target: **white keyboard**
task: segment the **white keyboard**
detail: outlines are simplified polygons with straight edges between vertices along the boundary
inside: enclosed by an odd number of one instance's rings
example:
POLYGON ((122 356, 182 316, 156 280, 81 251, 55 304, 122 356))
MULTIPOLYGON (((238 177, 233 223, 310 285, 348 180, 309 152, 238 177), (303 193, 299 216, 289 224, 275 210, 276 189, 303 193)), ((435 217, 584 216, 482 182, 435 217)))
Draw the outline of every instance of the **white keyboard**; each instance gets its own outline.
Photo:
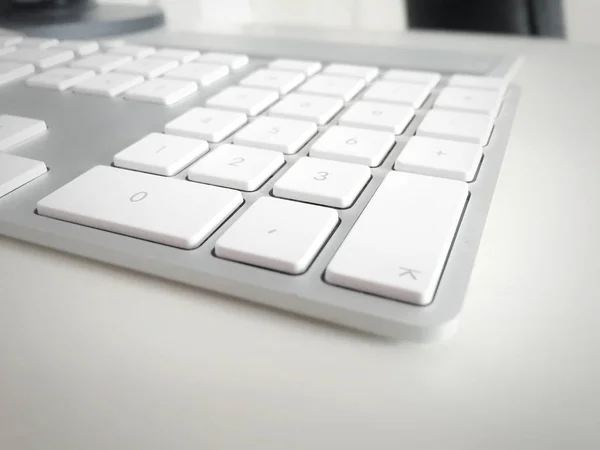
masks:
POLYGON ((1 233, 46 245, 386 336, 417 339, 435 337, 453 325, 460 309, 475 253, 501 162, 517 97, 502 74, 475 74, 370 63, 366 56, 363 64, 321 57, 270 56, 243 51, 119 41, 73 41, 0 35, 0 195, 1 233))

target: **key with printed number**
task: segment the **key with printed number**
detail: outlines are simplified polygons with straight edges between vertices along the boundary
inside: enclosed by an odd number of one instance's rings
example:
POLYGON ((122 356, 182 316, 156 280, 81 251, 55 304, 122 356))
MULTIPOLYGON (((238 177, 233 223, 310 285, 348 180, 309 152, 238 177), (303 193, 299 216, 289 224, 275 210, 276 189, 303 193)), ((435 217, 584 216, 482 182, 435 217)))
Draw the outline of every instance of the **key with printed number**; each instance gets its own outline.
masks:
POLYGON ((215 107, 242 112, 248 115, 253 116, 258 115, 275 102, 280 97, 276 91, 263 89, 234 86, 225 89, 207 100, 206 105, 210 107, 215 107))
POLYGON ((206 141, 178 136, 159 133, 150 133, 150 134, 126 148, 114 156, 113 162, 115 166, 165 176, 172 176, 178 173, 191 164, 208 151, 209 147, 206 141))
POLYGON ((286 94, 299 85, 306 79, 305 75, 301 72, 296 72, 268 69, 259 69, 241 80, 240 83, 242 85, 276 90, 281 94, 286 94))
POLYGON ((216 148, 188 169, 188 179, 193 181, 211 184, 246 191, 255 191, 283 165, 285 160, 282 153, 265 149, 228 144, 224 144, 216 148))
POLYGON ((237 133, 234 137, 234 143, 240 145, 252 146, 279 151, 285 154, 293 154, 299 151, 317 132, 317 127, 314 123, 289 119, 283 119, 272 117, 259 117, 237 133))
POLYGON ((247 119, 246 115, 239 113, 199 107, 190 110, 165 125, 165 133, 207 140, 210 142, 220 142, 226 138, 247 123, 247 119))
POLYGON ((402 133, 414 116, 414 111, 411 107, 386 103, 363 101, 359 101, 349 107, 345 113, 343 113, 339 120, 340 125, 360 127, 391 132, 397 135, 402 133))
POLYGON ((160 78, 147 81, 128 90, 124 95, 126 99, 162 104, 163 105, 172 105, 193 94, 198 90, 197 84, 190 81, 164 79, 160 78))
POLYGON ((484 146, 488 143, 494 124, 494 118, 490 115, 465 112, 449 111, 438 109, 433 109, 426 114, 423 120, 417 129, 416 134, 418 135, 444 139, 472 142, 484 146))
POLYGON ((200 63, 188 63, 167 72, 164 76, 166 78, 178 79, 183 80, 193 81, 202 86, 207 86, 227 76, 230 71, 228 66, 223 65, 200 63))
POLYGON ((413 83, 405 83, 385 81, 378 81, 368 88, 363 97, 365 100, 369 100, 402 104, 406 104, 416 109, 421 107, 429 95, 430 89, 425 85, 413 83))
POLYGON ((323 126, 330 121, 344 106, 343 100, 335 98, 306 94, 292 93, 282 99, 269 110, 269 115, 279 117, 311 121, 323 126))
POLYGON ((355 97, 365 86, 365 81, 360 78, 346 78, 337 76, 323 75, 317 75, 308 80, 298 88, 298 91, 326 96, 342 98, 344 101, 348 101, 355 97))
POLYGON ((78 69, 66 67, 59 67, 39 74, 27 79, 26 83, 28 86, 49 88, 61 91, 68 89, 83 81, 90 79, 96 75, 94 71, 83 69, 78 69))
POLYGON ((356 164, 309 157, 302 157, 273 185, 273 194, 278 197, 312 203, 339 208, 346 208, 352 205, 372 175, 368 167, 356 164))
POLYGON ((73 88, 74 92, 88 94, 110 97, 114 97, 139 84, 144 82, 143 76, 115 73, 105 73, 85 80, 77 84, 73 88))
POLYGON ((219 257, 291 274, 299 274, 306 271, 335 228, 339 219, 335 210, 328 208, 268 197, 261 197, 216 241, 215 253, 219 257))
POLYGON ((395 141, 395 137, 393 133, 351 127, 339 126, 335 126, 330 128, 312 144, 310 151, 310 156, 320 158, 330 159, 366 165, 371 167, 375 167, 380 165, 393 146, 395 141))
POLYGON ((388 174, 344 240, 326 269, 325 280, 332 284, 418 305, 426 305, 431 303, 460 220, 468 195, 468 184, 458 181, 400 172, 393 172, 388 174))
POLYGON ((104 166, 96 166, 39 201, 37 205, 37 213, 44 216, 184 249, 191 249, 198 246, 243 203, 242 195, 237 191, 170 178, 104 166))

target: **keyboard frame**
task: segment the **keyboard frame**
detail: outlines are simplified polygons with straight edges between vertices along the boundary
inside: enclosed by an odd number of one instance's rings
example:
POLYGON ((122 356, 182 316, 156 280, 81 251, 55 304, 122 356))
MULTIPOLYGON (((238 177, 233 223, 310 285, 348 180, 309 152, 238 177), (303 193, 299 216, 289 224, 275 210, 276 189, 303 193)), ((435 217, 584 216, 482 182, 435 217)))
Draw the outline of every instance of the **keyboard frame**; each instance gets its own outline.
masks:
MULTIPOLYGON (((444 74, 467 73, 510 77, 521 62, 518 56, 465 53, 442 50, 409 49, 398 46, 376 46, 262 37, 177 33, 159 31, 126 38, 132 43, 158 46, 247 53, 252 60, 245 68, 172 106, 164 106, 126 100, 121 97, 114 99, 29 87, 23 81, 0 87, 0 112, 47 120, 48 133, 20 146, 9 153, 45 161, 49 169, 47 174, 0 199, 0 234, 94 260, 160 277, 393 339, 427 341, 445 338, 455 332, 509 138, 520 95, 519 87, 510 84, 476 179, 470 185, 470 196, 433 302, 426 306, 417 306, 327 284, 322 280, 326 266, 394 162, 402 147, 423 117, 423 107, 380 166, 372 169, 372 179, 352 208, 338 211, 341 220, 335 232, 307 271, 300 275, 289 275, 218 258, 214 254, 214 242, 258 197, 269 194, 274 183, 285 171, 285 166, 258 191, 244 194, 245 204, 197 249, 188 251, 40 216, 35 213, 36 202, 96 164, 110 165, 115 154, 152 131, 163 131, 166 123, 193 107, 203 105, 203 101, 226 86, 235 83, 274 57, 318 59, 322 61, 375 65, 381 68, 403 68, 438 71, 444 74), (89 136, 110 136, 108 142, 89 136)), ((284 155, 288 164, 307 154, 312 142, 319 137, 320 132, 296 155, 284 155)), ((435 95, 426 100, 424 110, 432 104, 435 95)), ((185 171, 175 177, 185 178, 185 171)))

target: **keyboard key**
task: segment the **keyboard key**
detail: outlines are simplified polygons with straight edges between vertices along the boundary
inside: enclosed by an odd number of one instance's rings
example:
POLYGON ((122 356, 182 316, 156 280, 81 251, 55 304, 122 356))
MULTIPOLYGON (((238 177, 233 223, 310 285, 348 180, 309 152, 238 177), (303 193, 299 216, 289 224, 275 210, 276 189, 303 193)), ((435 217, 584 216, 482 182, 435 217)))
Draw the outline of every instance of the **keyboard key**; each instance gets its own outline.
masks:
POLYGON ((299 85, 304 81, 306 77, 303 73, 277 70, 263 69, 259 69, 241 80, 239 84, 247 86, 277 90, 281 94, 286 94, 299 85))
POLYGON ((197 84, 193 82, 180 80, 157 79, 153 79, 130 89, 124 94, 126 99, 135 100, 166 105, 172 105, 193 94, 198 90, 197 84))
POLYGON ((31 64, 25 64, 16 62, 8 61, 0 61, 0 86, 26 77, 34 73, 36 68, 31 64))
POLYGON ((431 303, 468 196, 468 184, 457 181, 399 172, 393 172, 388 174, 336 253, 325 272, 325 280, 332 284, 418 305, 426 305, 431 303))
POLYGON ((229 74, 229 67, 225 65, 198 63, 189 63, 171 70, 165 74, 165 78, 169 78, 193 81, 202 86, 207 86, 225 77, 229 74))
POLYGON ((441 80, 441 74, 433 72, 420 71, 393 69, 386 72, 382 77, 386 80, 398 82, 404 82, 422 84, 426 86, 430 90, 434 88, 441 80))
POLYGON ((314 123, 289 119, 285 119, 270 117, 260 117, 249 124, 234 136, 234 144, 258 147, 279 151, 285 154, 293 154, 298 152, 317 132, 317 127, 314 123))
POLYGON ((59 67, 39 74, 30 78, 25 82, 28 86, 49 88, 62 91, 70 88, 83 81, 91 78, 96 75, 94 71, 83 69, 79 69, 64 67, 59 67))
POLYGON ((208 151, 209 147, 206 141, 172 135, 168 135, 160 133, 150 133, 150 134, 126 148, 114 156, 113 162, 115 166, 133 170, 167 176, 175 175, 191 164, 208 151))
POLYGON ((94 53, 98 52, 100 48, 99 43, 94 41, 74 40, 59 41, 61 42, 54 48, 73 51, 76 55, 81 56, 87 56, 94 53))
POLYGON ((333 209, 267 197, 261 197, 216 241, 215 253, 219 257, 291 274, 299 274, 306 271, 335 228, 338 222, 338 215, 333 209))
POLYGON ((14 35, 4 35, 0 36, 0 47, 10 47, 16 45, 20 42, 21 42, 23 38, 22 36, 14 35))
POLYGON ((282 99, 269 110, 269 114, 273 116, 311 121, 323 126, 330 121, 344 106, 343 100, 335 98, 305 94, 292 93, 282 99))
POLYGON ((372 167, 379 166, 383 160, 395 143, 395 137, 393 133, 341 126, 335 126, 330 128, 312 144, 309 155, 313 157, 330 159, 366 165, 372 167))
POLYGON ((0 56, 6 55, 15 51, 16 49, 16 47, 0 47, 0 56))
POLYGON ((438 139, 418 136, 414 136, 409 141, 398 157, 394 166, 395 170, 446 178, 469 182, 473 180, 482 158, 482 149, 480 145, 476 144, 438 139))
POLYGON ((492 90, 497 92, 503 96, 508 86, 508 82, 505 78, 495 77, 465 75, 457 74, 450 77, 447 84, 452 87, 462 87, 476 89, 492 90))
POLYGON ((106 73, 132 61, 133 57, 129 56, 106 54, 96 54, 79 60, 71 64, 71 67, 77 68, 90 69, 100 73, 106 73))
POLYGON ((345 101, 349 101, 354 97, 364 88, 365 84, 364 79, 354 78, 347 78, 336 76, 320 75, 316 75, 300 86, 298 90, 304 92, 342 98, 345 101))
POLYGON ((121 39, 109 39, 111 40, 106 40, 98 42, 103 50, 108 50, 114 48, 120 47, 126 45, 125 41, 121 39))
POLYGON ((433 109, 426 114, 423 120, 417 129, 416 134, 422 136, 427 136, 436 138, 472 142, 483 146, 487 145, 490 136, 494 125, 494 121, 493 117, 489 115, 465 112, 449 111, 438 109, 433 109))
POLYGON ((247 118, 244 114, 207 108, 198 107, 192 109, 166 124, 165 129, 165 133, 207 140, 210 142, 219 142, 223 140, 247 123, 247 118))
POLYGON ((434 108, 458 110, 470 112, 474 112, 488 114, 494 117, 497 115, 502 103, 502 97, 498 91, 470 89, 460 88, 448 87, 441 90, 434 104, 434 108))
POLYGON ((222 186, 245 191, 255 191, 285 163, 282 153, 264 149, 228 144, 223 144, 191 166, 188 172, 188 179, 193 181, 222 186))
POLYGON ((289 59, 278 59, 269 63, 269 68, 277 70, 286 70, 296 72, 301 72, 308 76, 312 76, 320 70, 322 66, 320 62, 316 61, 299 60, 289 59))
POLYGON ((125 73, 140 75, 149 78, 154 78, 164 74, 169 71, 177 67, 178 63, 175 61, 164 60, 149 58, 132 61, 123 65, 118 67, 115 71, 125 73))
POLYGON ((139 59, 147 57, 155 53, 156 49, 150 46, 130 45, 125 44, 108 49, 108 52, 114 54, 129 56, 133 57, 135 59, 139 59))
POLYGON ((223 90, 206 101, 206 105, 210 107, 215 107, 242 112, 250 116, 258 115, 279 99, 277 91, 262 89, 235 86, 231 86, 223 90))
POLYGON ((198 59, 198 62, 209 63, 223 64, 229 66, 232 70, 236 70, 241 68, 248 64, 249 60, 248 56, 243 54, 226 53, 214 52, 210 52, 201 55, 198 59))
POLYGON ((0 115, 0 151, 6 151, 28 140, 43 134, 47 129, 45 121, 41 120, 12 115, 0 115))
POLYGON ((336 75, 362 79, 367 82, 372 81, 378 74, 380 70, 376 67, 364 66, 344 64, 335 64, 335 63, 327 66, 323 71, 324 74, 336 75))
POLYGON ((71 60, 74 58, 74 52, 66 50, 22 48, 16 50, 0 57, 1 60, 8 60, 26 63, 30 63, 35 65, 37 69, 47 69, 62 64, 71 60))
POLYGON ((73 88, 75 92, 110 97, 114 97, 119 95, 136 85, 144 82, 144 78, 138 75, 134 75, 114 73, 105 73, 83 81, 75 85, 73 88))
POLYGON ((0 153, 0 198, 17 189, 42 175, 47 172, 46 166, 43 162, 31 159, 19 157, 14 155, 0 153))
POLYGON ((302 157, 273 185, 273 194, 278 197, 282 197, 295 200, 339 208, 347 208, 352 205, 371 177, 370 169, 366 166, 349 163, 309 157, 302 157))
POLYGON ((430 91, 426 85, 411 83, 405 83, 385 81, 378 81, 368 88, 363 97, 365 100, 369 100, 402 104, 406 104, 417 110, 421 107, 429 95, 430 91))
POLYGON ((40 38, 30 37, 24 37, 17 44, 19 47, 37 49, 47 49, 55 46, 59 44, 59 41, 56 39, 40 38))
POLYGON ((343 125, 361 127, 391 132, 397 135, 402 133, 414 116, 414 110, 410 107, 377 102, 359 101, 352 105, 347 110, 339 119, 339 124, 343 125))
POLYGON ((192 61, 196 59, 200 56, 199 52, 194 50, 172 49, 167 48, 157 50, 153 55, 153 57, 159 59, 174 60, 180 63, 187 63, 192 61))
POLYGON ((243 203, 242 195, 238 192, 222 188, 188 182, 184 180, 163 177, 105 166, 96 166, 69 183, 38 202, 37 209, 40 215, 184 249, 196 248, 243 203))

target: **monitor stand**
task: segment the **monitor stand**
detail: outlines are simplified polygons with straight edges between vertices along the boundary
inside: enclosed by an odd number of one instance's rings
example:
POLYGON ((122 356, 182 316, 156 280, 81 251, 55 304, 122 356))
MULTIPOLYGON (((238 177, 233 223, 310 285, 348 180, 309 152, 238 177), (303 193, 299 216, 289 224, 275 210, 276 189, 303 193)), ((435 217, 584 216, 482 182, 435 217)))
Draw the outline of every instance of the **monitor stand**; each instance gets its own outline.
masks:
POLYGON ((151 5, 97 4, 93 1, 83 0, 60 1, 52 0, 40 0, 37 4, 27 3, 22 3, 18 0, 9 0, 8 6, 4 6, 0 12, 0 28, 5 28, 33 36, 58 38, 59 39, 87 39, 99 37, 132 33, 149 29, 160 26, 164 24, 164 16, 162 11, 159 7, 151 5))

